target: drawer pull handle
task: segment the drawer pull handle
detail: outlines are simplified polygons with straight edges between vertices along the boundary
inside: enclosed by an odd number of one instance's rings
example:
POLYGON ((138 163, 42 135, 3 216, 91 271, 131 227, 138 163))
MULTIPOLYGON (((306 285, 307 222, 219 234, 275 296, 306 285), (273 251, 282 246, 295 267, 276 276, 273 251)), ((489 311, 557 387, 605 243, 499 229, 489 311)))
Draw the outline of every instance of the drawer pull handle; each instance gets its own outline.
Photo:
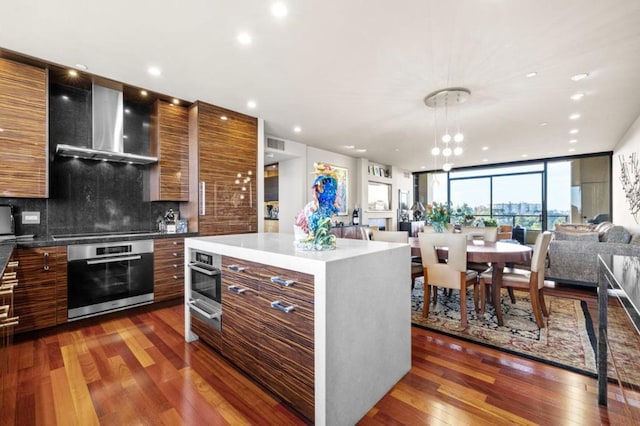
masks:
POLYGON ((175 275, 172 277, 176 280, 180 278, 176 275, 175 275))
POLYGON ((178 253, 176 252, 175 252, 171 254, 175 257, 178 257, 178 253))
POLYGON ((17 275, 16 274, 18 273, 14 272, 7 272, 3 274, 2 279, 3 280, 8 280, 15 279, 17 275))
POLYGON ((294 305, 284 306, 280 300, 276 300, 276 301, 271 302, 271 307, 278 309, 286 313, 289 313, 295 310, 296 306, 297 305, 294 305))
POLYGON ((277 276, 273 277, 270 278, 271 282, 275 283, 280 284, 287 287, 292 286, 295 282, 294 280, 286 279, 281 278, 277 276))
POLYGON ((19 317, 15 316, 17 317, 8 318, 0 322, 0 328, 4 328, 6 327, 18 325, 18 319, 19 317))
POLYGON ((19 265, 19 261, 11 261, 7 263, 7 267, 18 267, 19 265))
POLYGON ((240 266, 233 264, 235 265, 230 265, 229 264, 228 269, 238 272, 241 272, 247 269, 247 267, 244 267, 240 266))
POLYGON ((240 288, 234 285, 230 285, 229 287, 228 285, 228 290, 233 292, 237 294, 241 294, 245 292, 248 289, 244 288, 240 288))

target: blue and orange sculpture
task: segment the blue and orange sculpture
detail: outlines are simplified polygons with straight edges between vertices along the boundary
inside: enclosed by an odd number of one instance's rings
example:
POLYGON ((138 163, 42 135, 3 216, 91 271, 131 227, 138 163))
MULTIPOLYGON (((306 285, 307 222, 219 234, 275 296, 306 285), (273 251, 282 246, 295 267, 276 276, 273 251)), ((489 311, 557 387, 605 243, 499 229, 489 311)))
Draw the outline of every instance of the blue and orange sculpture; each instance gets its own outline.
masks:
POLYGON ((331 219, 339 210, 339 205, 337 204, 338 186, 338 177, 335 170, 328 164, 320 163, 314 163, 316 177, 313 183, 312 188, 314 200, 308 203, 297 216, 295 224, 302 236, 296 240, 296 246, 302 250, 330 250, 335 248, 336 244, 336 237, 329 233, 331 219))

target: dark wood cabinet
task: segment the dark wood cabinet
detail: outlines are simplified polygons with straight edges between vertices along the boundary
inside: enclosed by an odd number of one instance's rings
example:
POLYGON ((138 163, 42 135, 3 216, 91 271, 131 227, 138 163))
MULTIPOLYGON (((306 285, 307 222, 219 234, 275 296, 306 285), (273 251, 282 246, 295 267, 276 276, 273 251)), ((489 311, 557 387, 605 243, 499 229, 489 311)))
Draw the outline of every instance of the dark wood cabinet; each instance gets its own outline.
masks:
POLYGON ((154 105, 151 117, 151 151, 153 155, 158 157, 158 162, 152 165, 150 173, 151 178, 150 193, 150 201, 189 201, 189 132, 188 109, 184 107, 157 100, 154 105))
POLYGON ((189 229, 198 231, 201 236, 257 232, 257 190, 256 186, 257 166, 257 119, 246 115, 201 102, 196 102, 189 110, 190 165, 192 175, 189 186, 190 200, 187 206, 181 206, 189 221, 189 229))
POLYGON ((360 229, 360 225, 348 225, 344 226, 338 226, 330 228, 330 233, 334 235, 338 238, 360 239, 362 238, 360 229))
POLYGON ((278 187, 279 183, 278 176, 272 176, 268 177, 265 177, 264 200, 265 202, 274 201, 278 201, 279 196, 278 187))
POLYGON ((160 302, 168 300, 178 299, 184 297, 184 238, 171 238, 169 239, 156 239, 154 242, 154 302, 160 302))
POLYGON ((5 197, 48 198, 48 152, 47 129, 47 73, 45 69, 23 64, 0 58, 0 130, 0 157, 4 163, 0 170, 0 196, 5 197))
POLYGON ((14 314, 19 317, 19 322, 14 332, 19 333, 50 327, 67 322, 67 266, 66 245, 57 247, 31 248, 23 248, 15 250, 12 259, 18 261, 17 278, 19 283, 14 290, 14 314))
POLYGON ((222 299, 223 309, 222 333, 223 337, 222 353, 263 385, 298 409, 307 418, 314 420, 314 285, 313 276, 268 265, 227 257, 222 258, 223 289, 222 299), (231 264, 239 266, 240 270, 230 269, 231 264))

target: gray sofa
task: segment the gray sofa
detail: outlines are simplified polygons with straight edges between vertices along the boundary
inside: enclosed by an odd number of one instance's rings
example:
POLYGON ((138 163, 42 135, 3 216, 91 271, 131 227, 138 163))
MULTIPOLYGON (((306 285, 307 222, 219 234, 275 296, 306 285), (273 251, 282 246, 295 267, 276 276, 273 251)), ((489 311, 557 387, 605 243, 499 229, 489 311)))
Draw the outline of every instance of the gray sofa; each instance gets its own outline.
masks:
POLYGON ((545 278, 557 282, 590 286, 596 286, 598 277, 597 262, 597 254, 606 254, 640 256, 640 235, 634 235, 621 226, 616 226, 608 222, 605 222, 594 226, 562 227, 556 228, 554 237, 549 246, 547 266, 545 272, 545 278))

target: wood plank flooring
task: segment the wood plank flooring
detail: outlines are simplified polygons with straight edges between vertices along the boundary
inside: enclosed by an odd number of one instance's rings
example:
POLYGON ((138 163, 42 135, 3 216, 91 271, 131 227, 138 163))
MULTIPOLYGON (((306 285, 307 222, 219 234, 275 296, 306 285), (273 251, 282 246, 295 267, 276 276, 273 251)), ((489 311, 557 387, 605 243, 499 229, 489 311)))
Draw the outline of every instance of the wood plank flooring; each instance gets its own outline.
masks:
MULTIPOLYGON (((250 424, 299 425, 307 422, 239 372, 229 363, 200 342, 188 344, 183 339, 183 306, 175 305, 156 309, 140 309, 70 324, 48 332, 17 339, 10 352, 8 373, 3 378, 5 386, 0 425, 235 425, 250 424)), ((361 425, 398 425, 459 424, 490 425, 514 424, 567 425, 634 424, 633 412, 637 412, 640 399, 636 394, 630 404, 625 404, 618 386, 609 385, 609 407, 599 407, 596 401, 596 379, 416 328, 412 328, 412 367, 409 373, 360 420, 361 425)), ((573 292, 589 300, 590 309, 595 309, 594 295, 573 292)))

